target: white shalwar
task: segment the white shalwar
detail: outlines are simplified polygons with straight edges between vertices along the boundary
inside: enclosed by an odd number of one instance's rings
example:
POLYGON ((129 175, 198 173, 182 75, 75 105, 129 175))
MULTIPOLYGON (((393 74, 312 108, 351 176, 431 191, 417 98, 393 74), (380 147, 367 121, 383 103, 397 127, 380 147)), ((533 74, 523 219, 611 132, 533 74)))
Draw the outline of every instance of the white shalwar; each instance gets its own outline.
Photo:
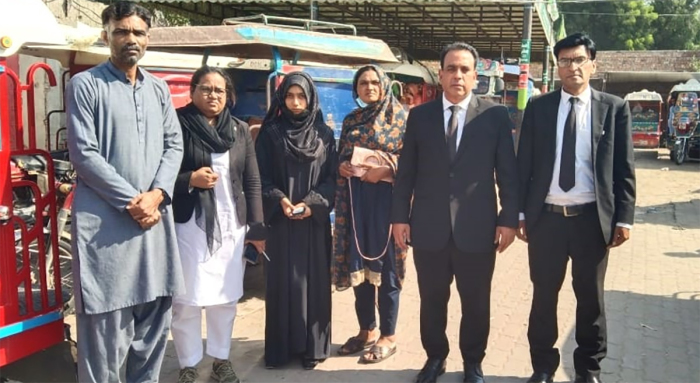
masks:
POLYGON ((173 297, 172 335, 181 368, 195 366, 203 358, 201 320, 202 307, 206 310, 207 332, 207 354, 218 359, 228 359, 237 302, 243 294, 243 283, 245 268, 243 256, 246 226, 238 222, 231 186, 231 180, 229 168, 229 152, 224 153, 212 153, 212 170, 220 176, 214 188, 222 242, 220 247, 212 256, 209 252, 205 232, 197 226, 194 211, 188 223, 176 224, 177 238, 186 288, 185 294, 173 297))

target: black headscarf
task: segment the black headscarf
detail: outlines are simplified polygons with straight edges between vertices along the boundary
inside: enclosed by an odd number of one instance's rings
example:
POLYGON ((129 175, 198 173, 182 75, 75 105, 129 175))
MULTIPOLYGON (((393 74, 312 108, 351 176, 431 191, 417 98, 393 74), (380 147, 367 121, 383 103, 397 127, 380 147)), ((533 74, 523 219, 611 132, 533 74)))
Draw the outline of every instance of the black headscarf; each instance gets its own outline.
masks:
POLYGON ((270 107, 262 124, 262 129, 269 129, 274 139, 283 141, 286 153, 303 162, 310 162, 317 158, 325 148, 315 128, 316 124, 323 125, 323 119, 318 100, 317 90, 310 75, 302 72, 293 72, 286 75, 272 98, 270 107), (295 85, 301 87, 306 97, 307 109, 299 115, 294 115, 286 106, 285 101, 288 90, 295 85))
MULTIPOLYGON (((193 163, 196 169, 203 167, 212 167, 212 153, 225 153, 231 149, 235 140, 234 135, 235 125, 227 106, 218 114, 215 127, 208 124, 207 119, 192 102, 176 111, 183 131, 184 157, 183 162, 193 163)), ((211 256, 218 250, 222 243, 221 230, 218 220, 216 199, 214 188, 208 189, 195 188, 192 193, 196 195, 195 206, 195 221, 198 227, 206 233, 207 245, 211 256)))

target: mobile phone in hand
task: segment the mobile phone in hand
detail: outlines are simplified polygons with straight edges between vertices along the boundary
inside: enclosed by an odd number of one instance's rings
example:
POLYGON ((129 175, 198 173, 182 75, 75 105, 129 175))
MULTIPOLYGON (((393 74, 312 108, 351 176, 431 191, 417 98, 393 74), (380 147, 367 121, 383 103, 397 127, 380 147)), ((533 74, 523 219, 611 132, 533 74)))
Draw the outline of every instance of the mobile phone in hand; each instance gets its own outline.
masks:
MULTIPOLYGON (((254 245, 250 243, 245 245, 243 257, 249 263, 255 265, 259 263, 259 258, 260 254, 254 245)), ((262 254, 269 263, 270 260, 266 253, 263 250, 262 254)))
POLYGON ((306 209, 305 207, 297 207, 299 208, 295 208, 292 212, 292 216, 297 216, 302 215, 305 213, 306 209))

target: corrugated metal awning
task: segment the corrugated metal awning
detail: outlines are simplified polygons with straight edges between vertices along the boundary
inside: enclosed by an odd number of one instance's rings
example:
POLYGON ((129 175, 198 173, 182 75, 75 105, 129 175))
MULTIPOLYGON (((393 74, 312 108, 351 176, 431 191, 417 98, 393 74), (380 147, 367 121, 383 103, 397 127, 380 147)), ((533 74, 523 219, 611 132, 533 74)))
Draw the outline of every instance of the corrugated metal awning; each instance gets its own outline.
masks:
MULTIPOLYGON (((419 59, 436 59, 443 46, 454 41, 465 41, 475 46, 483 57, 492 58, 508 57, 519 58, 523 34, 524 5, 534 3, 531 60, 541 60, 547 41, 552 46, 555 38, 554 23, 559 17, 555 0, 530 1, 520 0, 502 1, 468 0, 316 0, 318 20, 356 25, 358 35, 384 40, 390 46, 403 48, 412 56, 419 59)), ((134 0, 140 2, 157 3, 162 10, 174 10, 193 17, 204 18, 208 24, 220 24, 224 18, 248 16, 258 14, 308 19, 311 13, 309 0, 150 0, 134 0)))

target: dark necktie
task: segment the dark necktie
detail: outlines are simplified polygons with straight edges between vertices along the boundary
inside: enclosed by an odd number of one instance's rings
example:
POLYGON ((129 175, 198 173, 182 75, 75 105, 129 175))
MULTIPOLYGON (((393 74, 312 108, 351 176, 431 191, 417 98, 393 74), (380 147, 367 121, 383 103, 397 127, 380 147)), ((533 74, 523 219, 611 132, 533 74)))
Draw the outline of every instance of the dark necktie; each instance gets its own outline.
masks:
POLYGON ((565 192, 567 192, 575 186, 575 180, 576 136, 576 112, 575 108, 578 98, 572 96, 569 100, 571 106, 564 127, 560 167, 559 184, 560 188, 565 192))
POLYGON ((457 151, 458 113, 459 115, 460 105, 450 105, 451 115, 448 124, 447 137, 448 151, 451 161, 455 158, 457 151))

